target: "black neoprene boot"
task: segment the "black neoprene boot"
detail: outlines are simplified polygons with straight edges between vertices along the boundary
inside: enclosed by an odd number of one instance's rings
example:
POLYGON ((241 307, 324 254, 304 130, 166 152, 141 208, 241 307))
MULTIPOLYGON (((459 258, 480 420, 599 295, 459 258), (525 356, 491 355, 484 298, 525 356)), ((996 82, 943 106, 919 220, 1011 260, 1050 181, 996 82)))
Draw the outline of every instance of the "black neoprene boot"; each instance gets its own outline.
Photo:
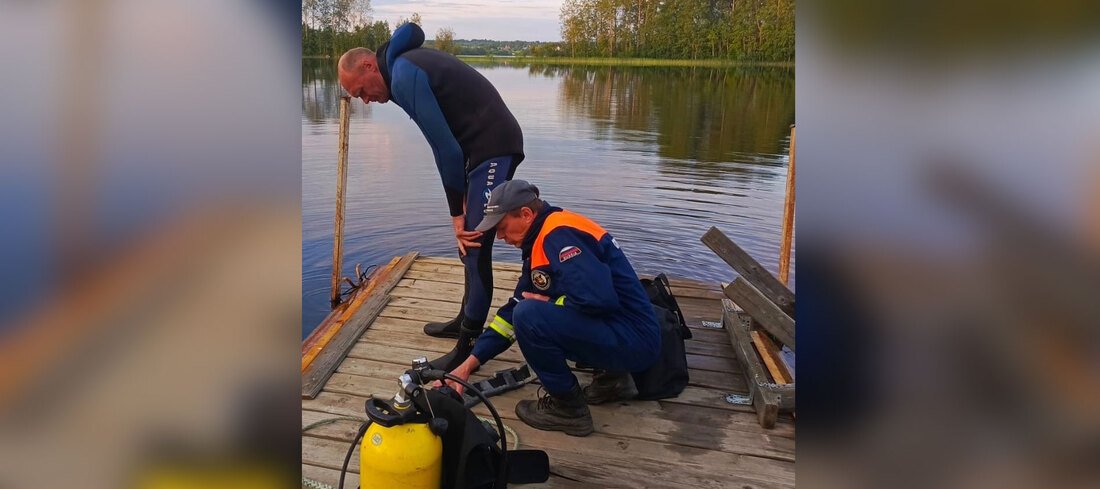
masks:
POLYGON ((594 431, 593 421, 582 390, 578 384, 569 393, 559 396, 555 396, 544 391, 538 400, 524 400, 517 403, 515 410, 517 417, 530 426, 537 429, 547 431, 561 431, 572 436, 587 436, 594 431))
POLYGON ((457 316, 452 320, 444 322, 428 322, 423 329, 426 334, 433 337, 446 338, 457 338, 459 337, 464 317, 464 311, 469 291, 468 283, 464 288, 464 293, 457 316))
POLYGON ((461 323, 464 318, 464 313, 460 310, 457 316, 452 320, 445 322, 428 322, 423 329, 425 334, 433 337, 444 338, 458 338, 461 330, 461 323))
POLYGON ((633 399, 638 393, 632 375, 628 372, 597 371, 593 376, 591 383, 583 389, 587 404, 596 405, 611 402, 633 399))
POLYGON ((463 318, 457 342, 454 348, 450 352, 428 363, 434 369, 438 369, 447 372, 452 371, 468 358, 472 351, 474 343, 483 330, 483 324, 475 324, 467 318, 463 318))

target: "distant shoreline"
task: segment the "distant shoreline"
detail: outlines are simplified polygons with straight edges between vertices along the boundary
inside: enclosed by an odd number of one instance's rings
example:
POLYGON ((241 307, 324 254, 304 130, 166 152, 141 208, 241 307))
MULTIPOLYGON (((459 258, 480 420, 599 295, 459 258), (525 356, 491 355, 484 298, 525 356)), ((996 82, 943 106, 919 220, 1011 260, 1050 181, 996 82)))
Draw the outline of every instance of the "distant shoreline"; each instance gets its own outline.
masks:
MULTIPOLYGON (((526 64, 567 65, 638 66, 674 66, 697 67, 768 67, 791 68, 795 66, 795 62, 779 61, 745 61, 721 59, 674 59, 638 58, 566 57, 497 56, 489 55, 457 55, 461 59, 468 61, 479 61, 526 64)), ((302 59, 335 59, 334 57, 325 55, 303 55, 302 59)))
POLYGON ((493 61, 507 63, 570 65, 605 65, 628 66, 677 66, 700 67, 778 67, 791 68, 795 66, 794 62, 780 61, 748 61, 721 59, 669 59, 647 58, 617 58, 595 57, 545 57, 511 56, 459 55, 464 61, 493 61))

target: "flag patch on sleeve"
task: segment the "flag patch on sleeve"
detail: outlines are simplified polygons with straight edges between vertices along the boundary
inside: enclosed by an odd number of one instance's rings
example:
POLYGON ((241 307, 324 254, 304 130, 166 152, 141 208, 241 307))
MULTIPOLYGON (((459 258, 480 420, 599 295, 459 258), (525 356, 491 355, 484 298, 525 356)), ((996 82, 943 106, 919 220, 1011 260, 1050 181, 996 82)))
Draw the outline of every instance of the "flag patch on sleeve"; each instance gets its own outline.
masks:
POLYGON ((575 246, 565 246, 559 253, 559 263, 563 263, 568 260, 580 254, 581 253, 581 249, 575 246))

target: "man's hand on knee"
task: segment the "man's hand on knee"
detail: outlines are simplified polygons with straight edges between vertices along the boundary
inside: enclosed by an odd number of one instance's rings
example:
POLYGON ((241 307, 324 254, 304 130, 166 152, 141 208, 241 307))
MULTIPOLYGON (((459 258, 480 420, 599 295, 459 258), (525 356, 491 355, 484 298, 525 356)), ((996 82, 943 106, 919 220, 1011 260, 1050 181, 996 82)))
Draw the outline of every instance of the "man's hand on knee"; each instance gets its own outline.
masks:
POLYGON ((453 216, 453 226, 460 255, 465 256, 467 247, 480 247, 481 243, 476 240, 481 237, 482 233, 475 231, 465 231, 464 226, 465 215, 453 216))

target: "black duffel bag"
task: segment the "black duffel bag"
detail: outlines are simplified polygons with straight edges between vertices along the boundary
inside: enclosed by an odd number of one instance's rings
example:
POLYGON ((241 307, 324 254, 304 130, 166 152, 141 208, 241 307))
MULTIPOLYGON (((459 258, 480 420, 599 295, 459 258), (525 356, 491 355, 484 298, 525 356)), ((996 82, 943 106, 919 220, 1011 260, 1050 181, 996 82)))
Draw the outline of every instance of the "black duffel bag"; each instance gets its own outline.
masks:
POLYGON ((688 384, 689 378, 684 341, 691 338, 692 334, 671 291, 667 277, 662 273, 651 279, 641 279, 642 284, 646 291, 653 306, 660 329, 662 342, 660 355, 654 364, 647 370, 632 374, 638 391, 637 399, 652 400, 677 397, 688 384))

